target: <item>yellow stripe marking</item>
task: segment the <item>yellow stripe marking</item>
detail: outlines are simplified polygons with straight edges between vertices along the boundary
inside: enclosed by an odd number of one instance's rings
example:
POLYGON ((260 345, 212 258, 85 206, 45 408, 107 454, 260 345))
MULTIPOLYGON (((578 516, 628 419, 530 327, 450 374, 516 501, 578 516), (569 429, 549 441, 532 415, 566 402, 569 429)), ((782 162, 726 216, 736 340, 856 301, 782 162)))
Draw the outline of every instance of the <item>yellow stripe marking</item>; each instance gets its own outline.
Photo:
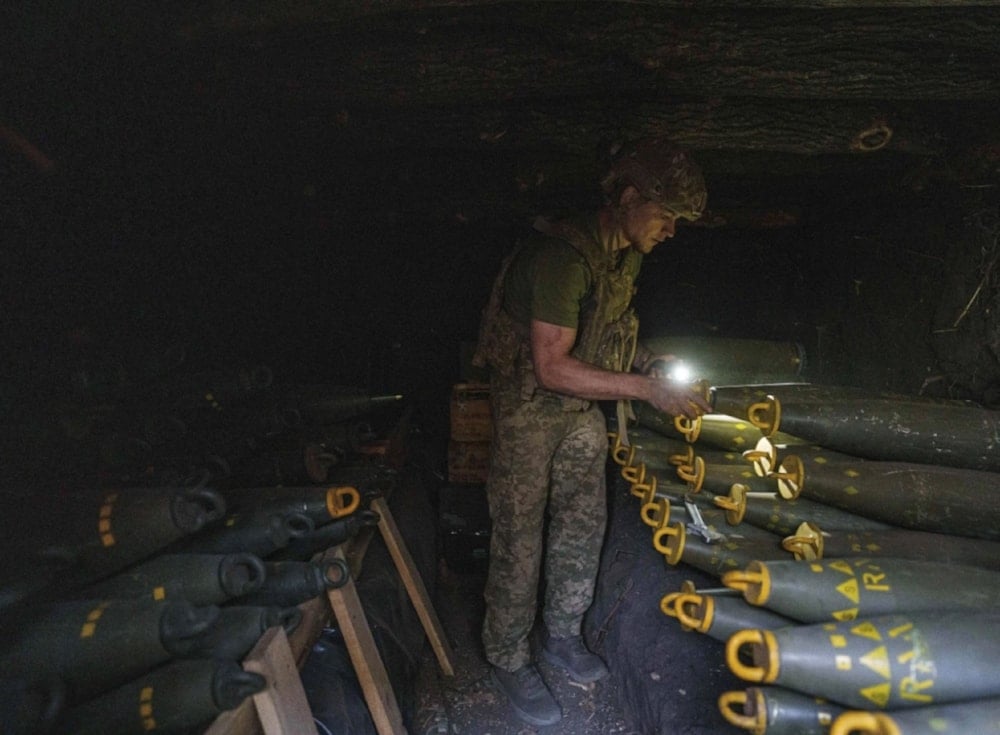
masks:
POLYGON ((849 608, 843 610, 831 612, 831 614, 834 619, 841 621, 850 621, 856 619, 860 608, 849 608))
POLYGON ((886 647, 880 646, 871 651, 867 654, 859 658, 859 662, 886 679, 891 679, 891 668, 886 647))
POLYGON ((858 636, 870 639, 876 641, 882 641, 882 636, 876 627, 869 622, 864 622, 851 629, 851 632, 858 636))
POLYGON ((891 629, 888 633, 889 637, 895 638, 913 629, 915 625, 911 622, 897 627, 898 628, 891 629))
POLYGON ((156 729, 156 722, 153 716, 153 703, 154 688, 150 686, 146 686, 140 690, 139 703, 139 712, 142 722, 142 726, 145 731, 150 731, 156 729))
POLYGON ((859 690, 859 694, 875 704, 879 708, 884 710, 889 700, 891 692, 891 687, 889 683, 884 683, 859 690))
POLYGON ((81 628, 80 637, 85 638, 92 637, 96 631, 96 624, 103 614, 104 610, 108 606, 109 602, 102 602, 99 606, 89 611, 86 617, 86 621, 81 628))
POLYGON ((113 505, 118 496, 116 492, 106 495, 104 503, 101 507, 99 513, 99 517, 98 530, 102 546, 109 547, 115 545, 115 538, 111 530, 111 518, 113 514, 113 505))
POLYGON ((161 586, 158 586, 153 589, 153 599, 159 601, 160 601, 166 598, 166 592, 165 588, 161 586))
POLYGON ((854 570, 847 561, 839 560, 828 564, 829 568, 833 570, 839 571, 852 576, 854 575, 854 570))
POLYGON ((856 605, 859 603, 859 588, 856 578, 852 578, 845 581, 835 588, 838 592, 847 598, 856 605))

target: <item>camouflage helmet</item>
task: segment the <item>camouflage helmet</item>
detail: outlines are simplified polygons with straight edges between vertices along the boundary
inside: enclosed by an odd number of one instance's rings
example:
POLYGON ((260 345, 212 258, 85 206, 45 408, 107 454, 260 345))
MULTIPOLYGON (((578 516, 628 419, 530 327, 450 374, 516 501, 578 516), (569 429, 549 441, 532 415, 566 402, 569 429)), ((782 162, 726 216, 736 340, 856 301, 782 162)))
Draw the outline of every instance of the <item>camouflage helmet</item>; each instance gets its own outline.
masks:
POLYGON ((688 152, 665 138, 647 138, 622 146, 613 156, 608 172, 600 183, 607 196, 617 197, 627 184, 634 186, 643 197, 657 203, 676 216, 692 220, 698 219, 704 212, 707 201, 707 194, 702 172, 688 152))

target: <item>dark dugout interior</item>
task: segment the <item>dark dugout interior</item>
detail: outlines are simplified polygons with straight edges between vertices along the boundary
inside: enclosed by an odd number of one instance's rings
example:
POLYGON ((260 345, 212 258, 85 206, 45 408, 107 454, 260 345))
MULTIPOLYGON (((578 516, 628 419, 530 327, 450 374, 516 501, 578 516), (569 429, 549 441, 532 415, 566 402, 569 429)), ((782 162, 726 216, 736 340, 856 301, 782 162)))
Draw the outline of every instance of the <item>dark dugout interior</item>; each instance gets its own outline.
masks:
MULTIPOLYGON (((871 130, 844 129, 844 142, 828 141, 830 112, 853 94, 839 89, 833 65, 829 89, 730 90, 731 99, 753 99, 765 118, 728 121, 727 99, 712 99, 718 114, 699 125, 651 118, 650 103, 685 108, 714 92, 709 59, 678 58, 673 75, 688 82, 680 95, 653 63, 643 72, 603 49, 600 85, 617 82, 617 94, 598 107, 573 75, 551 89, 551 78, 504 80, 504 66, 545 69, 582 51, 547 34, 561 22, 569 39, 586 23, 630 22, 641 45, 643 20, 684 31, 670 10, 542 4, 549 10, 514 4, 500 6, 322 15, 304 23, 276 14, 200 16, 195 9, 142 13, 113 5, 95 17, 67 16, 42 6, 12 11, 2 154, 7 387, 26 382, 52 398, 65 389, 66 373, 108 351, 128 358, 182 342, 193 360, 220 367, 249 360, 272 365, 276 376, 442 398, 459 375, 459 344, 475 338, 478 313, 499 260, 535 215, 593 206, 605 151, 624 137, 660 132, 690 146, 706 171, 711 214, 656 251, 644 269, 637 303, 645 333, 784 339, 803 344, 811 379, 992 402, 997 400, 996 248, 995 78, 952 81, 952 100, 930 78, 854 92, 874 114, 871 130), (453 67, 432 68, 415 37, 455 43, 453 67), (488 42, 497 68, 485 66, 469 49, 488 42), (416 64, 427 88, 407 88, 416 64), (706 65, 700 89, 690 68, 697 61, 706 65), (579 122, 558 128, 557 109, 579 122)), ((783 11, 714 13, 747 24, 746 34, 793 28, 817 11, 783 11)), ((988 68, 997 51, 940 32, 939 50, 964 70, 988 68)), ((985 34, 997 18, 991 9, 963 8, 924 18, 915 10, 908 23, 968 24, 985 34)), ((900 30, 894 55, 917 59, 900 30)), ((860 56, 869 41, 862 32, 845 42, 860 56)), ((691 45, 701 42, 699 21, 690 20, 691 45)), ((936 59, 924 43, 922 63, 931 69, 936 59)), ((624 40, 605 39, 604 45, 628 51, 624 40)), ((730 43, 750 45, 737 26, 730 43)), ((825 9, 834 24, 852 16, 825 9)))
POLYGON ((3 27, 4 104, 0 109, 0 219, 3 349, 0 389, 8 466, 40 496, 75 471, 71 456, 54 456, 30 439, 37 415, 56 416, 92 387, 112 402, 118 378, 156 380, 181 346, 185 373, 267 365, 277 384, 326 384, 405 396, 442 450, 431 459, 444 477, 451 386, 466 379, 462 347, 475 340, 479 317, 499 262, 535 216, 595 207, 605 155, 617 141, 663 133, 692 149, 708 180, 709 212, 646 258, 635 303, 643 335, 766 340, 800 347, 804 380, 1000 406, 1000 165, 999 114, 1000 12, 987 1, 936 8, 850 3, 715 3, 697 15, 685 3, 389 2, 380 3, 256 3, 248 10, 108 2, 92 15, 42 3, 14 4, 3 27))
MULTIPOLYGON (((142 361, 175 343, 184 344, 191 364, 224 369, 249 362, 264 363, 290 382, 326 382, 437 400, 446 411, 448 387, 461 379, 460 346, 475 339, 480 310, 503 253, 530 224, 530 214, 509 204, 517 176, 502 155, 486 152, 326 151, 314 139, 288 140, 280 127, 189 125, 178 139, 176 109, 143 124, 108 102, 99 146, 64 150, 51 132, 34 139, 58 162, 51 172, 40 172, 8 150, 4 220, 8 247, 4 294, 8 337, 7 387, 27 384, 49 399, 70 391, 72 374, 115 359, 142 361)), ((997 219, 994 191, 934 180, 915 192, 899 180, 903 163, 894 166, 873 194, 870 168, 859 162, 856 170, 826 175, 820 169, 782 183, 803 186, 816 199, 805 204, 794 225, 783 223, 768 229, 680 224, 677 235, 646 259, 636 302, 644 335, 747 338, 799 342, 805 352, 804 376, 816 381, 995 403, 998 387, 995 263, 997 219)), ((711 198, 722 198, 735 188, 724 170, 705 168, 711 198)), ((596 188, 586 196, 556 198, 541 213, 596 205, 596 188)), ((779 210, 783 201, 780 190, 768 193, 779 210)))

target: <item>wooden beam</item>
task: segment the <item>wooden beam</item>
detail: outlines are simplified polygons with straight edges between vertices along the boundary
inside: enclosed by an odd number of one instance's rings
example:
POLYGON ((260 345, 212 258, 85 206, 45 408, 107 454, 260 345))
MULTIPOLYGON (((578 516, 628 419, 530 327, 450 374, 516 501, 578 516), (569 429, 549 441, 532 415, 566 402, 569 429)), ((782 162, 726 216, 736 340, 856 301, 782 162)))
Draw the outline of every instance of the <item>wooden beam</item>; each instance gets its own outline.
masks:
POLYGON ((291 649, 283 628, 277 626, 266 631, 244 660, 243 665, 247 671, 259 673, 267 679, 268 685, 266 689, 253 695, 253 700, 265 735, 304 735, 317 733, 314 721, 291 649))
POLYGON ((815 155, 830 153, 854 155, 887 150, 925 155, 940 153, 948 144, 950 134, 963 129, 962 122, 973 124, 997 118, 996 114, 977 106, 949 108, 948 127, 941 130, 932 122, 941 112, 929 106, 894 103, 733 100, 669 100, 632 103, 625 116, 590 100, 577 100, 566 106, 549 103, 492 108, 471 106, 464 110, 419 108, 407 111, 379 109, 345 101, 341 108, 286 97, 287 131, 296 129, 304 137, 364 148, 392 148, 496 151, 559 150, 589 159, 616 140, 649 135, 666 135, 691 149, 721 151, 756 151, 815 155))
POLYGON ((352 25, 330 24, 287 28, 285 33, 232 33, 211 49, 203 82, 220 86, 250 84, 259 93, 284 89, 311 100, 346 100, 358 105, 397 109, 515 103, 547 98, 603 100, 610 109, 614 100, 681 96, 864 100, 1000 100, 1000 10, 990 8, 890 10, 722 10, 681 13, 641 6, 584 6, 566 14, 544 4, 519 8, 490 6, 365 17, 352 25))
POLYGON ((45 4, 26 4, 14 13, 9 32, 17 47, 52 50, 54 43, 98 47, 132 44, 210 53, 209 62, 244 78, 309 90, 320 99, 339 93, 343 98, 385 105, 457 105, 546 97, 696 93, 709 96, 748 96, 811 99, 1000 99, 1000 1, 985 3, 830 3, 711 4, 692 13, 690 2, 446 2, 408 3, 396 0, 371 3, 261 0, 229 9, 215 4, 187 12, 120 2, 103 8, 96 20, 57 14, 45 4))
MULTIPOLYGON (((343 636, 349 654, 378 735, 405 735, 402 716, 389 679, 366 618, 356 587, 352 578, 342 587, 328 591, 327 596, 343 636)), ((326 551, 323 559, 345 559, 341 546, 326 551)))
MULTIPOLYGON (((353 0, 280 2, 276 0, 257 0, 234 6, 212 6, 209 11, 190 12, 179 26, 180 33, 189 38, 222 32, 271 30, 292 25, 324 23, 342 23, 368 17, 383 17, 397 13, 424 12, 447 10, 487 10, 499 8, 508 15, 521 12, 526 4, 524 0, 375 0, 363 3, 353 0)), ((824 9, 855 10, 1000 7, 1000 0, 698 0, 698 10, 741 9, 756 11, 763 9, 824 9)), ((625 10, 692 10, 692 0, 614 0, 610 2, 574 2, 566 0, 535 0, 534 5, 557 9, 570 8, 575 12, 587 4, 610 6, 618 12, 625 10)))

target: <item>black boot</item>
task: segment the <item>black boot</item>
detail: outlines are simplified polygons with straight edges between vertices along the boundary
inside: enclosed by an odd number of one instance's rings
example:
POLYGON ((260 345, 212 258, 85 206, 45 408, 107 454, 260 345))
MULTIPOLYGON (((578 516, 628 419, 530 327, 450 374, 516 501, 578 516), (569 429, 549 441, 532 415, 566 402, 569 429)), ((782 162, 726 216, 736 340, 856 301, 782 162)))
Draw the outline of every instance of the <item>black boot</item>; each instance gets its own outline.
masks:
POLYGON ((604 662, 587 648, 581 636, 573 636, 565 638, 554 638, 545 633, 542 655, 545 660, 554 665, 566 670, 572 679, 581 683, 587 683, 599 680, 608 675, 609 671, 604 662))
POLYGON ((507 696, 517 715, 527 723, 541 726, 554 724, 562 718, 561 709, 546 685, 534 664, 528 664, 513 672, 509 672, 496 666, 491 667, 491 678, 499 692, 507 696))

